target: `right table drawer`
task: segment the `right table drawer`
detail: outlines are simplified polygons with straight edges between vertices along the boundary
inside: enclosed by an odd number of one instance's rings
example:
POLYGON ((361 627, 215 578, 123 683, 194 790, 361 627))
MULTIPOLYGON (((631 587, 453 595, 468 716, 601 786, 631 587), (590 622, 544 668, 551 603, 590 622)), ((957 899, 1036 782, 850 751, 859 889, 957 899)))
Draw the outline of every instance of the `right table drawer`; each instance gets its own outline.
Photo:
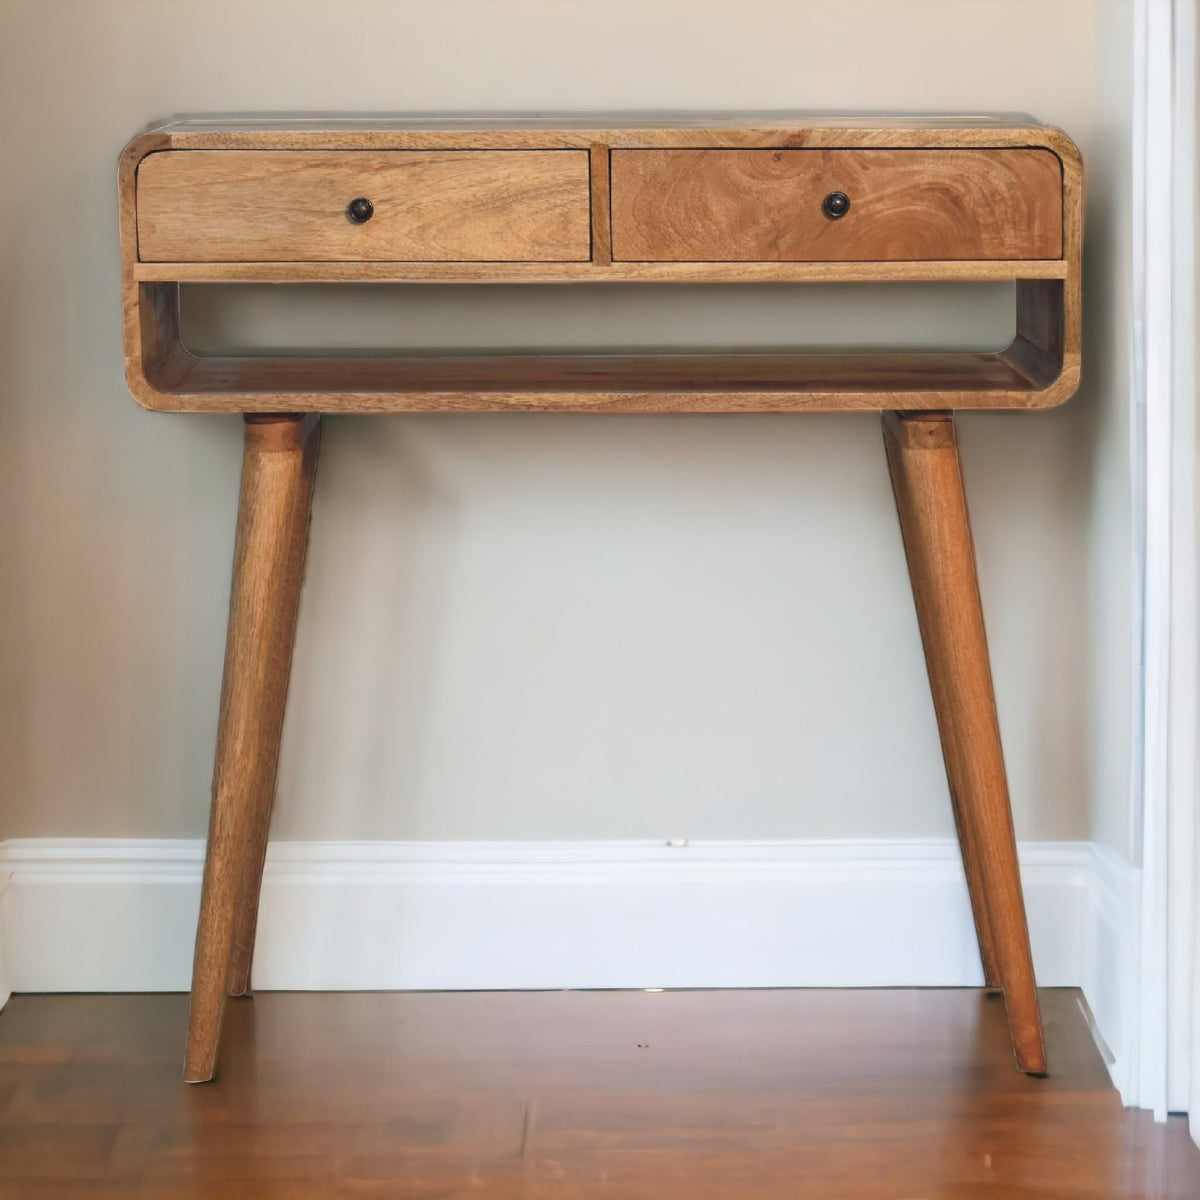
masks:
POLYGON ((1060 259, 1063 235, 1061 162, 1051 150, 1034 148, 928 150, 704 149, 620 149, 611 152, 612 253, 614 261, 911 261, 1060 259), (841 193, 850 201, 842 216, 830 217, 822 206, 832 193, 841 193))

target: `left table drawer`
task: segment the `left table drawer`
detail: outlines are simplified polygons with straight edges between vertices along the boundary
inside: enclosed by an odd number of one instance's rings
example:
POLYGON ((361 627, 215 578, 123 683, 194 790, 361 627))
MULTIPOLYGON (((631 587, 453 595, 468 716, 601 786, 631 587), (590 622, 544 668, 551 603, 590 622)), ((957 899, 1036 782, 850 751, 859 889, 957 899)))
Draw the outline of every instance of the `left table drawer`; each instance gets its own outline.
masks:
POLYGON ((139 163, 137 175, 138 258, 147 262, 523 261, 538 262, 587 261, 590 257, 589 158, 585 150, 345 151, 170 150, 151 153, 139 163), (370 201, 370 217, 358 223, 350 218, 348 206, 360 197, 370 201))

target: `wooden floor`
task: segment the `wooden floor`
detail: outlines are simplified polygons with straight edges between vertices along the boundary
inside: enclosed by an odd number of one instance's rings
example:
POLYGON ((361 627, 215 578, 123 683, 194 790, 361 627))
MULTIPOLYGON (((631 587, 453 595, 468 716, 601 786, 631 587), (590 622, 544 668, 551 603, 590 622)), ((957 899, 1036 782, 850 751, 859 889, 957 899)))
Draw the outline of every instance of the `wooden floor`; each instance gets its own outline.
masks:
POLYGON ((179 1081, 187 998, 180 996, 17 996, 0 1018, 0 1200, 131 1197, 320 1200, 340 1198, 684 1198, 688 1200, 921 1200, 1200 1197, 1200 1156, 1180 1119, 1164 1125, 1122 1109, 1091 1039, 1076 991, 1043 991, 1051 1076, 1033 1080, 1014 1071, 1001 1001, 974 991, 761 991, 379 994, 266 994, 230 1003, 217 1082, 190 1087, 179 1081))

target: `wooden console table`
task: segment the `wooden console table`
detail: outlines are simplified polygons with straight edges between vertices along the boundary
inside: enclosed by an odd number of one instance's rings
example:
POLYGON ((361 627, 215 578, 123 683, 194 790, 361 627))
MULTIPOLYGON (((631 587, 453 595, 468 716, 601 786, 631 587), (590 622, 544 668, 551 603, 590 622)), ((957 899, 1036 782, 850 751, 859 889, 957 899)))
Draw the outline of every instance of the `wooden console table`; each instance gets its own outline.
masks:
POLYGON ((321 414, 516 411, 655 413, 882 410, 885 441, 987 985, 1004 991, 1019 1069, 1040 1074, 1046 1063, 972 544, 954 427, 955 409, 1041 409, 1065 401, 1078 386, 1080 338, 1081 161, 1073 143, 1056 129, 1009 119, 479 119, 183 120, 152 128, 129 143, 118 165, 127 377, 133 396, 150 410, 243 413, 245 444, 211 815, 194 970, 185 1079, 212 1078, 225 996, 247 992, 309 519, 321 414), (407 355, 391 357, 195 356, 180 342, 179 285, 194 282, 819 282, 1016 281, 1016 336, 1000 352, 407 355))

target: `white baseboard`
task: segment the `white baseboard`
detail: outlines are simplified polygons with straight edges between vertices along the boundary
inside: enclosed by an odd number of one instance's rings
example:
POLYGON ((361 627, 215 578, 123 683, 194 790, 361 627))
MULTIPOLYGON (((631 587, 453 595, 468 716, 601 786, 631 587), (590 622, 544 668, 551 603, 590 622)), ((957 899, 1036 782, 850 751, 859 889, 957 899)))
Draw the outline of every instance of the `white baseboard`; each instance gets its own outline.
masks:
MULTIPOLYGON (((597 842, 397 843, 274 843, 266 866, 254 985, 266 990, 477 989, 819 986, 972 986, 982 980, 963 872, 952 840, 916 841, 661 843, 597 842)), ((15 840, 0 844, 0 877, 12 880, 0 899, 0 975, 14 991, 179 991, 188 987, 202 860, 199 841, 15 840)), ((1135 1019, 1129 964, 1136 960, 1138 873, 1089 843, 1036 843, 1021 846, 1022 869, 1037 974, 1043 986, 1082 986, 1115 1059, 1114 1076, 1120 1084, 1135 1019)))

